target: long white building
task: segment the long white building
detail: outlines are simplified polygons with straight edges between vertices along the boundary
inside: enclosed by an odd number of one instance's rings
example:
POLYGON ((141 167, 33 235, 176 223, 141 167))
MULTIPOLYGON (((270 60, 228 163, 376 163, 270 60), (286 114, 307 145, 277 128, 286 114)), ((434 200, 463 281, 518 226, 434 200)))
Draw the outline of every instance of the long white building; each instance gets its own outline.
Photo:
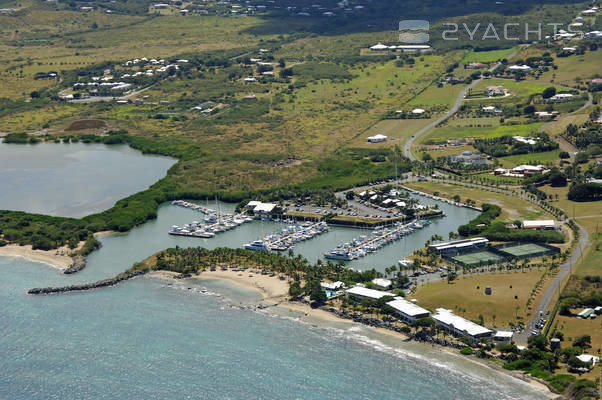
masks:
POLYGON ((454 252, 462 250, 467 250, 473 248, 485 247, 485 245, 489 242, 487 238, 481 237, 467 239, 428 245, 430 250, 432 249, 442 253, 454 252))
POLYGON ((432 317, 438 325, 449 331, 453 334, 460 337, 465 336, 469 337, 474 343, 485 339, 489 339, 493 336, 493 331, 457 315, 456 315, 450 310, 438 308, 436 314, 432 315, 432 317))

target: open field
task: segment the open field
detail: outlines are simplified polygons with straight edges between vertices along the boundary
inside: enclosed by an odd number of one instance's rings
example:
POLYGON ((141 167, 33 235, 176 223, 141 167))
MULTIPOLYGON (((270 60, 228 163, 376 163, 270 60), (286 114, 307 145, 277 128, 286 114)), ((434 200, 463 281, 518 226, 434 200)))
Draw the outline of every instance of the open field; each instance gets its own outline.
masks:
POLYGON ((602 65, 602 52, 598 51, 588 51, 582 55, 575 55, 567 57, 555 57, 554 63, 559 66, 557 70, 551 70, 542 74, 539 80, 552 82, 568 86, 575 86, 576 83, 590 79, 600 75, 601 71, 599 66, 602 65))
MULTIPOLYGON (((414 294, 420 306, 432 309, 440 307, 447 308, 471 320, 478 320, 479 315, 483 316, 485 325, 489 326, 508 327, 509 322, 517 322, 517 316, 524 319, 527 315, 526 303, 535 285, 546 271, 542 269, 523 272, 519 271, 476 275, 465 277, 460 274, 458 279, 449 284, 445 281, 434 282, 421 286, 414 294), (492 295, 484 295, 485 286, 490 286, 492 290, 492 295)), ((539 296, 536 294, 534 304, 536 304, 539 296)))
POLYGON ((394 119, 390 120, 384 120, 377 123, 358 136, 351 143, 351 147, 363 147, 370 148, 389 147, 395 143, 401 147, 405 142, 405 141, 423 127, 429 124, 434 119, 394 119), (376 143, 368 143, 366 139, 367 137, 376 135, 377 134, 387 135, 388 139, 386 142, 376 143))
POLYGON ((513 47, 511 48, 499 50, 481 51, 478 52, 472 51, 466 54, 462 60, 462 63, 466 63, 477 62, 486 63, 495 62, 502 59, 506 58, 519 49, 517 47, 513 47))
POLYGON ((494 103, 499 102, 514 102, 518 100, 523 101, 527 100, 529 96, 539 94, 541 94, 545 88, 553 85, 541 82, 523 81, 518 82, 505 79, 485 79, 480 82, 473 88, 472 93, 477 94, 484 93, 487 86, 502 86, 510 92, 510 96, 506 97, 491 98, 483 101, 489 101, 494 103))
POLYGON ((463 89, 464 85, 446 85, 439 87, 435 85, 431 85, 423 92, 411 100, 408 104, 413 106, 420 107, 427 109, 431 107, 442 107, 447 108, 452 106, 461 90, 463 89))
POLYGON ((438 192, 439 196, 451 199, 456 194, 460 196, 461 200, 471 199, 479 205, 483 203, 496 204, 502 208, 502 213, 498 220, 535 219, 548 216, 548 214, 539 208, 525 200, 512 196, 480 189, 445 183, 433 182, 412 182, 405 185, 408 187, 431 194, 438 192))

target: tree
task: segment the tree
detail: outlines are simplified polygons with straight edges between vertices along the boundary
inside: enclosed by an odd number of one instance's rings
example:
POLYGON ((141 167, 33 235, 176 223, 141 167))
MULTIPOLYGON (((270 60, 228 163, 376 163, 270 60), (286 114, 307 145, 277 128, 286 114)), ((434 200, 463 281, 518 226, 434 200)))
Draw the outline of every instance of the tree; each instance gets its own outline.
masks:
POLYGON ((529 105, 525 107, 524 106, 523 113, 527 115, 533 115, 536 110, 534 106, 533 105, 529 105))
POLYGON ((528 347, 531 348, 535 348, 542 351, 545 351, 547 346, 548 346, 548 341, 545 335, 533 335, 528 338, 528 347))
POLYGON ((310 300, 318 304, 322 304, 326 302, 327 298, 325 291, 322 288, 318 279, 314 279, 308 282, 309 288, 306 289, 306 292, 309 292, 310 300))
POLYGON ((37 91, 33 91, 30 93, 30 97, 33 99, 38 98, 40 97, 40 93, 37 91))
POLYGON ((352 191, 347 191, 345 194, 345 198, 348 200, 353 200, 355 196, 355 193, 352 191))
POLYGON ((591 336, 589 335, 582 335, 574 340, 573 345, 575 347, 585 348, 589 348, 591 343, 591 336))
POLYGON ((559 154, 559 158, 562 159, 568 159, 570 158, 570 154, 566 151, 561 151, 559 154))
POLYGON ((542 96, 544 99, 548 99, 552 97, 556 94, 556 88, 554 87, 549 87, 543 90, 545 91, 542 92, 542 96))

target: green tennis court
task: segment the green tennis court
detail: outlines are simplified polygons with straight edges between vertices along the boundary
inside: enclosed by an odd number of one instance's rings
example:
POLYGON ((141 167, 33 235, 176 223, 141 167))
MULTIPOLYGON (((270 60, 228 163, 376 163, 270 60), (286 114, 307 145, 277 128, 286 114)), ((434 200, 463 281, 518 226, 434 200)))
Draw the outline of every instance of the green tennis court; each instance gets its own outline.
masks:
POLYGON ((489 264, 505 260, 504 258, 494 253, 487 251, 481 251, 477 252, 463 254, 451 257, 455 261, 461 264, 468 265, 477 265, 480 263, 489 264))
POLYGON ((498 249, 499 252, 514 257, 522 258, 529 257, 537 257, 549 254, 554 254, 555 250, 538 244, 532 243, 525 243, 512 246, 503 247, 498 249))

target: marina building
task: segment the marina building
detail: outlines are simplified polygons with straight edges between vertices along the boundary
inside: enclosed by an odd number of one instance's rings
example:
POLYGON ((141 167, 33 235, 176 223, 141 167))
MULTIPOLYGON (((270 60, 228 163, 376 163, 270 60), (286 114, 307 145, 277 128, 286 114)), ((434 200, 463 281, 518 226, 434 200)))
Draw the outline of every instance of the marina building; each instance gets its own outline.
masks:
POLYGON ((471 341, 476 342, 484 340, 491 339, 493 335, 493 331, 480 325, 454 314, 451 310, 440 308, 437 308, 437 313, 431 316, 435 320, 436 324, 447 330, 458 337, 467 336, 471 341))
POLYGON ((395 300, 385 303, 394 309, 404 322, 410 325, 414 325, 417 319, 429 317, 431 313, 427 310, 402 298, 396 298, 395 300))
POLYGON ((477 237, 468 239, 460 240, 429 245, 429 249, 432 249, 436 251, 440 254, 451 253, 455 253, 461 251, 477 248, 481 248, 486 246, 489 241, 484 237, 477 237))
POLYGON ((388 279, 382 278, 376 278, 371 281, 374 285, 375 285, 382 289, 387 290, 391 288, 392 286, 392 281, 388 279))

